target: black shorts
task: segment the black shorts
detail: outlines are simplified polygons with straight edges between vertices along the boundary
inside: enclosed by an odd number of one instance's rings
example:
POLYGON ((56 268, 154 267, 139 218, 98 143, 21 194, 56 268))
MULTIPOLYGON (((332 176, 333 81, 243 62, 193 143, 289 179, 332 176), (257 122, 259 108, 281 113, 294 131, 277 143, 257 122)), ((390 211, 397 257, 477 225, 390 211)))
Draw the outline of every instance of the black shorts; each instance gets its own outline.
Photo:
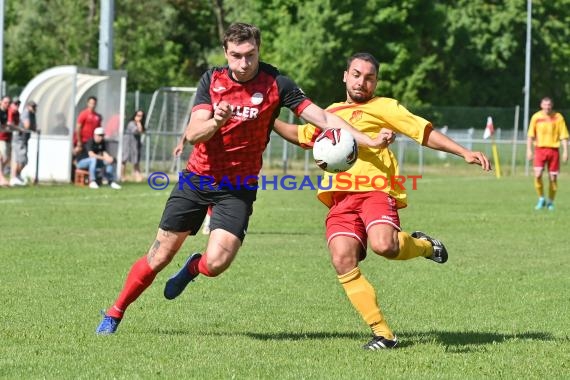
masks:
POLYGON ((239 189, 218 188, 214 186, 203 186, 208 181, 202 181, 198 175, 184 172, 190 182, 194 186, 190 186, 182 181, 176 184, 167 201, 165 207, 159 227, 166 231, 184 232, 188 231, 190 235, 195 235, 200 228, 206 215, 208 207, 212 205, 212 213, 210 221, 210 230, 220 228, 233 234, 242 241, 247 233, 249 218, 253 211, 253 204, 256 199, 257 190, 243 188, 239 189))

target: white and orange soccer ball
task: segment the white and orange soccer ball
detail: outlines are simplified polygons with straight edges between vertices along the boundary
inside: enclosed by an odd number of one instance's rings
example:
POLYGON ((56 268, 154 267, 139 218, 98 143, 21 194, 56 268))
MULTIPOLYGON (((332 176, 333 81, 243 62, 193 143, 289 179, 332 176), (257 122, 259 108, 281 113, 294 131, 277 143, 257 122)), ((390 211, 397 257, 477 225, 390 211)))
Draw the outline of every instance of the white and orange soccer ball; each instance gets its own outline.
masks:
POLYGON ((323 130, 323 132, 316 138, 313 148, 313 156, 316 163, 320 168, 328 172, 335 173, 343 172, 348 170, 353 166, 357 159, 358 153, 358 149, 357 144, 352 134, 345 130, 334 128, 323 130))

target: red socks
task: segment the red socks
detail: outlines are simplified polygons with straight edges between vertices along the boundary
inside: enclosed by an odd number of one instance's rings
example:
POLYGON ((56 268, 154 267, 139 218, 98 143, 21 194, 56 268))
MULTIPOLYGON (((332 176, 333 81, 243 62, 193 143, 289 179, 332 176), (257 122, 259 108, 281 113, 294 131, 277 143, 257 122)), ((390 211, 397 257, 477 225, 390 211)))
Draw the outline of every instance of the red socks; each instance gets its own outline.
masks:
POLYGON ((106 315, 116 318, 122 318, 125 311, 130 304, 136 300, 153 281, 157 274, 148 266, 146 255, 145 255, 133 264, 126 280, 125 284, 114 305, 107 310, 106 315))
MULTIPOLYGON (((211 273, 210 273, 207 266, 207 262, 206 253, 204 253, 200 259, 201 260, 195 260, 195 264, 197 268, 197 272, 202 274, 208 277, 213 277, 217 276, 211 273)), ((191 271, 191 273, 197 273, 192 271, 191 271)))
MULTIPOLYGON (((122 318, 129 305, 136 300, 153 281, 157 274, 148 266, 146 254, 133 264, 127 278, 124 286, 113 306, 107 310, 106 315, 116 318, 122 318)), ((206 262, 206 253, 198 260, 193 260, 188 267, 188 271, 194 275, 199 273, 209 277, 215 277, 215 275, 209 272, 206 262)))

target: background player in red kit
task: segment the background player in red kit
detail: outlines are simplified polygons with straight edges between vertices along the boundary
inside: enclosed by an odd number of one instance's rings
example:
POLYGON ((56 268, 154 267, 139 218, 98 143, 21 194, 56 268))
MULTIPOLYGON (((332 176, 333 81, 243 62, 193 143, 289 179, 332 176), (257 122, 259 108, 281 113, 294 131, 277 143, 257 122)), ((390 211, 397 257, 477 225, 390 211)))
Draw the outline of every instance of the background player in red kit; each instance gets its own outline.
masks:
POLYGON ((262 154, 268 142, 272 126, 282 107, 288 107, 304 119, 322 128, 332 127, 349 129, 361 145, 380 146, 386 143, 379 138, 374 140, 356 130, 340 118, 313 104, 290 78, 282 75, 271 65, 259 61, 260 31, 253 25, 237 23, 230 26, 224 35, 223 46, 228 66, 210 69, 201 78, 190 120, 182 140, 195 145, 187 164, 185 176, 173 190, 166 204, 155 240, 147 253, 132 265, 123 288, 115 302, 107 311, 96 331, 97 334, 114 334, 127 308, 152 283, 156 275, 173 259, 188 235, 195 235, 200 228, 209 206, 213 205, 210 226, 211 231, 205 252, 192 254, 178 273, 167 281, 163 295, 168 299, 175 299, 199 273, 212 278, 225 271, 234 259, 244 239, 257 192, 250 183, 240 183, 245 177, 258 175, 262 165, 262 154))
POLYGON ((101 127, 102 117, 99 113, 96 112, 97 98, 93 96, 90 96, 87 101, 87 107, 79 113, 77 120, 76 132, 74 136, 74 144, 76 148, 81 149, 86 142, 92 138, 96 128, 101 127))

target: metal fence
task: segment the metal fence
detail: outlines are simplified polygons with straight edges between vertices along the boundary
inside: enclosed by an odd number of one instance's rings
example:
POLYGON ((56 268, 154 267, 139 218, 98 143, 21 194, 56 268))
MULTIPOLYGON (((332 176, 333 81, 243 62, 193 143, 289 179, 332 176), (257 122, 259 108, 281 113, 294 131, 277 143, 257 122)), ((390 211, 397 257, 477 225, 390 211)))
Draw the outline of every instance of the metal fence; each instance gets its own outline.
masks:
MULTIPOLYGON (((490 159, 493 159, 492 144, 496 145, 502 175, 513 175, 528 174, 529 164, 526 158, 526 139, 524 131, 518 131, 497 129, 493 139, 482 139, 483 129, 468 128, 444 131, 448 136, 469 149, 485 152, 490 159)), ((401 174, 421 174, 429 170, 447 170, 451 167, 464 165, 463 159, 459 157, 427 148, 420 145, 405 136, 398 136, 395 143, 390 148, 399 160, 401 174)), ((264 162, 263 171, 286 173, 318 174, 320 170, 314 163, 311 151, 306 150, 289 143, 273 132, 270 141, 263 155, 264 162)), ((147 149, 143 158, 147 163, 146 167, 149 172, 160 171, 176 174, 184 165, 193 146, 186 146, 183 154, 176 158, 172 156, 172 149, 176 144, 179 138, 178 134, 170 132, 158 132, 148 131, 145 142, 147 149), (150 160, 149 147, 154 139, 162 139, 164 149, 150 160)))
MULTIPOLYGON (((433 107, 412 110, 433 122, 436 128, 467 148, 484 152, 491 160, 493 156, 492 145, 495 144, 502 175, 529 175, 529 163, 526 159, 526 128, 523 124, 519 106, 504 108, 480 107, 433 107), (488 116, 492 116, 495 129, 495 134, 492 139, 483 140, 483 134, 488 116)), ((178 157, 173 157, 172 152, 185 128, 186 118, 184 123, 163 128, 151 123, 147 127, 142 155, 146 175, 157 170, 174 175, 184 167, 193 146, 186 146, 184 152, 178 157)), ((464 165, 463 160, 453 155, 440 152, 421 146, 405 136, 398 136, 396 142, 390 147, 398 159, 402 174, 421 174, 428 170, 438 170, 445 171, 451 167, 464 165)), ((263 171, 286 173, 316 174, 321 171, 313 162, 312 153, 287 142, 273 132, 270 141, 263 156, 264 162, 263 171)), ((150 94, 138 94, 138 108, 149 107, 152 100, 150 94)), ((301 122, 288 110, 284 109, 280 117, 291 122, 301 122)), ((132 93, 126 104, 134 106, 137 99, 132 93)))
MULTIPOLYGON (((496 144, 502 175, 529 175, 529 163, 526 159, 526 128, 523 124, 523 116, 518 106, 500 108, 496 107, 431 107, 410 107, 411 111, 431 121, 437 129, 443 131, 454 140, 470 149, 484 151, 491 159, 492 155, 492 144, 496 144), (488 115, 492 116, 496 132, 493 140, 484 140, 482 137, 488 115)), ((139 109, 145 110, 148 117, 141 155, 141 163, 146 175, 157 170, 175 175, 184 166, 193 146, 186 146, 184 152, 178 157, 173 157, 172 152, 185 128, 193 100, 185 93, 172 101, 168 100, 176 91, 165 90, 163 97, 157 100, 157 94, 134 92, 126 93, 126 121, 139 109), (153 104, 153 97, 162 111, 158 112, 153 104), (179 105, 176 99, 183 100, 179 105)), ((398 159, 402 174, 422 173, 427 170, 447 170, 450 166, 463 165, 461 158, 422 147, 404 136, 399 136, 391 148, 398 159)), ((262 170, 285 173, 317 174, 321 171, 313 162, 311 151, 304 150, 287 142, 273 132, 270 141, 263 156, 264 162, 262 170)), ((288 110, 284 109, 280 117, 291 122, 301 122, 288 110)), ((570 115, 570 110, 557 110, 564 115, 570 115)))
MULTIPOLYGON (((529 163, 526 159, 526 138, 521 131, 516 135, 511 131, 496 130, 495 138, 487 140, 481 138, 483 130, 466 129, 460 130, 447 131, 446 134, 460 144, 472 150, 483 151, 492 161, 493 157, 492 144, 496 145, 497 157, 502 175, 509 175, 528 174, 529 163)), ((433 150, 422 146, 405 136, 398 136, 395 143, 390 146, 399 161, 401 174, 422 174, 426 171, 431 170, 445 171, 451 167, 464 165, 463 159, 454 155, 433 150)), ((284 173, 291 171, 306 174, 318 173, 320 169, 315 165, 310 151, 304 150, 285 141, 275 134, 273 135, 264 155, 264 169, 271 170, 279 170, 284 173)), ((492 162, 495 167, 497 162, 492 162)))

